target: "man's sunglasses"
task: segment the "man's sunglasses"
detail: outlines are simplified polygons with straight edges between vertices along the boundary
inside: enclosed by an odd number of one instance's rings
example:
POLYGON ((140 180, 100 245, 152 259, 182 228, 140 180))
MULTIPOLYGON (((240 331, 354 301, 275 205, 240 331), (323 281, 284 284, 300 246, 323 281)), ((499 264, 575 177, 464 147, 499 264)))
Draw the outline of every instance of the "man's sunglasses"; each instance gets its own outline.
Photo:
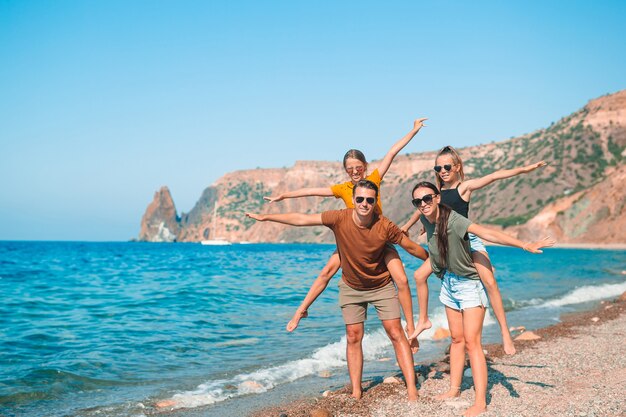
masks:
POLYGON ((367 198, 360 196, 359 196, 355 198, 356 203, 361 204, 365 200, 368 204, 373 205, 376 201, 377 200, 373 197, 367 197, 367 198))
POLYGON ((414 207, 418 208, 421 206, 422 202, 427 205, 431 204, 433 202, 433 198, 438 194, 427 194, 420 198, 416 198, 412 200, 412 203, 414 207))
POLYGON ((444 166, 438 165, 434 166, 434 170, 439 173, 443 169, 448 172, 451 171, 453 165, 449 164, 442 165, 444 166))

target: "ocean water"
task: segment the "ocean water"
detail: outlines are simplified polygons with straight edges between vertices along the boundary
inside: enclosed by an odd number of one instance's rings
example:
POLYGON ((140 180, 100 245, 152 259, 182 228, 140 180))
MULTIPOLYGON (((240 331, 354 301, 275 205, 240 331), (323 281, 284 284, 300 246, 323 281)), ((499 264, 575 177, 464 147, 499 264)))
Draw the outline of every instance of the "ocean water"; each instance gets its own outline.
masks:
MULTIPOLYGON (((337 275, 292 335, 283 329, 335 247, 331 245, 295 244, 258 244, 212 247, 190 244, 37 242, 0 242, 0 345, 0 416, 147 416, 159 414, 156 405, 159 401, 172 400, 178 415, 199 416, 243 415, 258 407, 341 387, 348 381, 344 355, 345 345, 343 321, 337 304, 337 275), (332 376, 320 377, 322 371, 332 376)), ((532 255, 513 248, 491 247, 490 252, 511 325, 537 328, 556 323, 562 313, 592 308, 601 300, 613 298, 626 291, 626 251, 563 249, 547 249, 543 255, 532 255)), ((375 378, 397 372, 392 349, 373 310, 366 325, 364 378, 375 378)), ((423 334, 416 362, 427 363, 440 355, 447 343, 431 341, 433 329, 446 324, 443 309, 437 299, 439 281, 431 276, 430 314, 435 326, 423 334)), ((499 329, 492 315, 487 315, 484 342, 499 341, 499 329)), ((400 251, 410 278, 421 262, 400 251)))

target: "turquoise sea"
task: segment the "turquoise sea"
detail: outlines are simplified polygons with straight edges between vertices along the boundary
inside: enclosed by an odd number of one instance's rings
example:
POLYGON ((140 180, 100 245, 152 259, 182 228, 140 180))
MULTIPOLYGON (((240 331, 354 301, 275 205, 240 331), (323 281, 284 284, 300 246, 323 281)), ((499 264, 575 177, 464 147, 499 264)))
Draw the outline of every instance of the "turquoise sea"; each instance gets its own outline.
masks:
MULTIPOLYGON (((337 302, 337 275, 293 335, 283 329, 335 247, 331 245, 299 244, 255 244, 218 247, 185 244, 47 242, 0 242, 0 290, 3 300, 0 306, 0 416, 148 416, 157 414, 156 402, 172 399, 179 416, 241 416, 255 408, 342 387, 348 380, 344 357, 343 325, 337 302), (332 376, 321 378, 322 371, 332 376)), ((563 249, 547 249, 543 255, 532 255, 513 248, 493 247, 489 249, 508 312, 509 325, 532 329, 556 323, 562 313, 592 308, 602 300, 614 298, 626 290, 626 251, 563 249)), ((374 312, 370 312, 365 342, 365 378, 376 378, 397 372, 393 361, 379 361, 394 356, 374 312)), ((431 341, 432 330, 424 333, 416 362, 428 362, 440 356, 447 343, 431 341)), ((435 327, 446 325, 443 309, 437 299, 439 281, 431 276, 431 317, 435 327)), ((484 342, 498 341, 499 330, 492 315, 487 316, 484 342)), ((401 251, 409 276, 422 262, 401 251)))

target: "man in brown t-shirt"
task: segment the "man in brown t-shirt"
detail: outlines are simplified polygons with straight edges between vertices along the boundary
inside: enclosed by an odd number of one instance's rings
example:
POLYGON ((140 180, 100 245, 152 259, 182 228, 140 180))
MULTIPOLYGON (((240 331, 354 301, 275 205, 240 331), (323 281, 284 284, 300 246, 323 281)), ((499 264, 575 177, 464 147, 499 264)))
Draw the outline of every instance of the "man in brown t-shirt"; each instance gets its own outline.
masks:
MULTIPOLYGON (((396 279, 396 290, 384 260, 384 252, 392 242, 398 244, 414 256, 424 260, 429 256, 421 246, 411 240, 393 223, 388 219, 375 213, 374 209, 378 193, 378 187, 370 181, 362 180, 356 184, 353 191, 354 209, 346 209, 313 214, 288 213, 284 214, 245 214, 258 221, 272 221, 297 226, 325 225, 333 231, 341 258, 342 278, 339 285, 340 291, 340 302, 345 323, 347 344, 346 355, 352 387, 352 396, 360 399, 362 391, 361 382, 363 361, 362 342, 368 302, 373 304, 393 345, 397 359, 406 380, 409 400, 416 400, 418 395, 415 383, 414 365, 410 346, 401 325, 399 300, 407 322, 407 329, 410 333, 414 327, 411 294, 407 279, 396 279)), ((307 297, 311 304, 326 287, 327 282, 322 285, 313 286, 307 297)))

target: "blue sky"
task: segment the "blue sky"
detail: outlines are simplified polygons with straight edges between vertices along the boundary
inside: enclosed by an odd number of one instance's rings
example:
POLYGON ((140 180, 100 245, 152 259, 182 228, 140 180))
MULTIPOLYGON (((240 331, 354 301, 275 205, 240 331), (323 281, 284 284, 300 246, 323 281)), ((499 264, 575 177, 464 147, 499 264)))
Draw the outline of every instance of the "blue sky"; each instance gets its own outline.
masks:
POLYGON ((339 160, 347 148, 361 148, 371 160, 382 157, 391 144, 410 129, 413 118, 429 117, 428 125, 406 149, 407 153, 436 149, 446 144, 464 146, 502 140, 541 128, 583 106, 589 99, 626 88, 626 3, 617 1, 492 2, 408 1, 404 2, 194 1, 0 1, 0 214, 3 221, 0 239, 55 240, 126 240, 138 235, 140 219, 157 188, 168 184, 179 212, 190 210, 204 188, 228 172, 238 169, 291 166, 297 160, 339 160))

